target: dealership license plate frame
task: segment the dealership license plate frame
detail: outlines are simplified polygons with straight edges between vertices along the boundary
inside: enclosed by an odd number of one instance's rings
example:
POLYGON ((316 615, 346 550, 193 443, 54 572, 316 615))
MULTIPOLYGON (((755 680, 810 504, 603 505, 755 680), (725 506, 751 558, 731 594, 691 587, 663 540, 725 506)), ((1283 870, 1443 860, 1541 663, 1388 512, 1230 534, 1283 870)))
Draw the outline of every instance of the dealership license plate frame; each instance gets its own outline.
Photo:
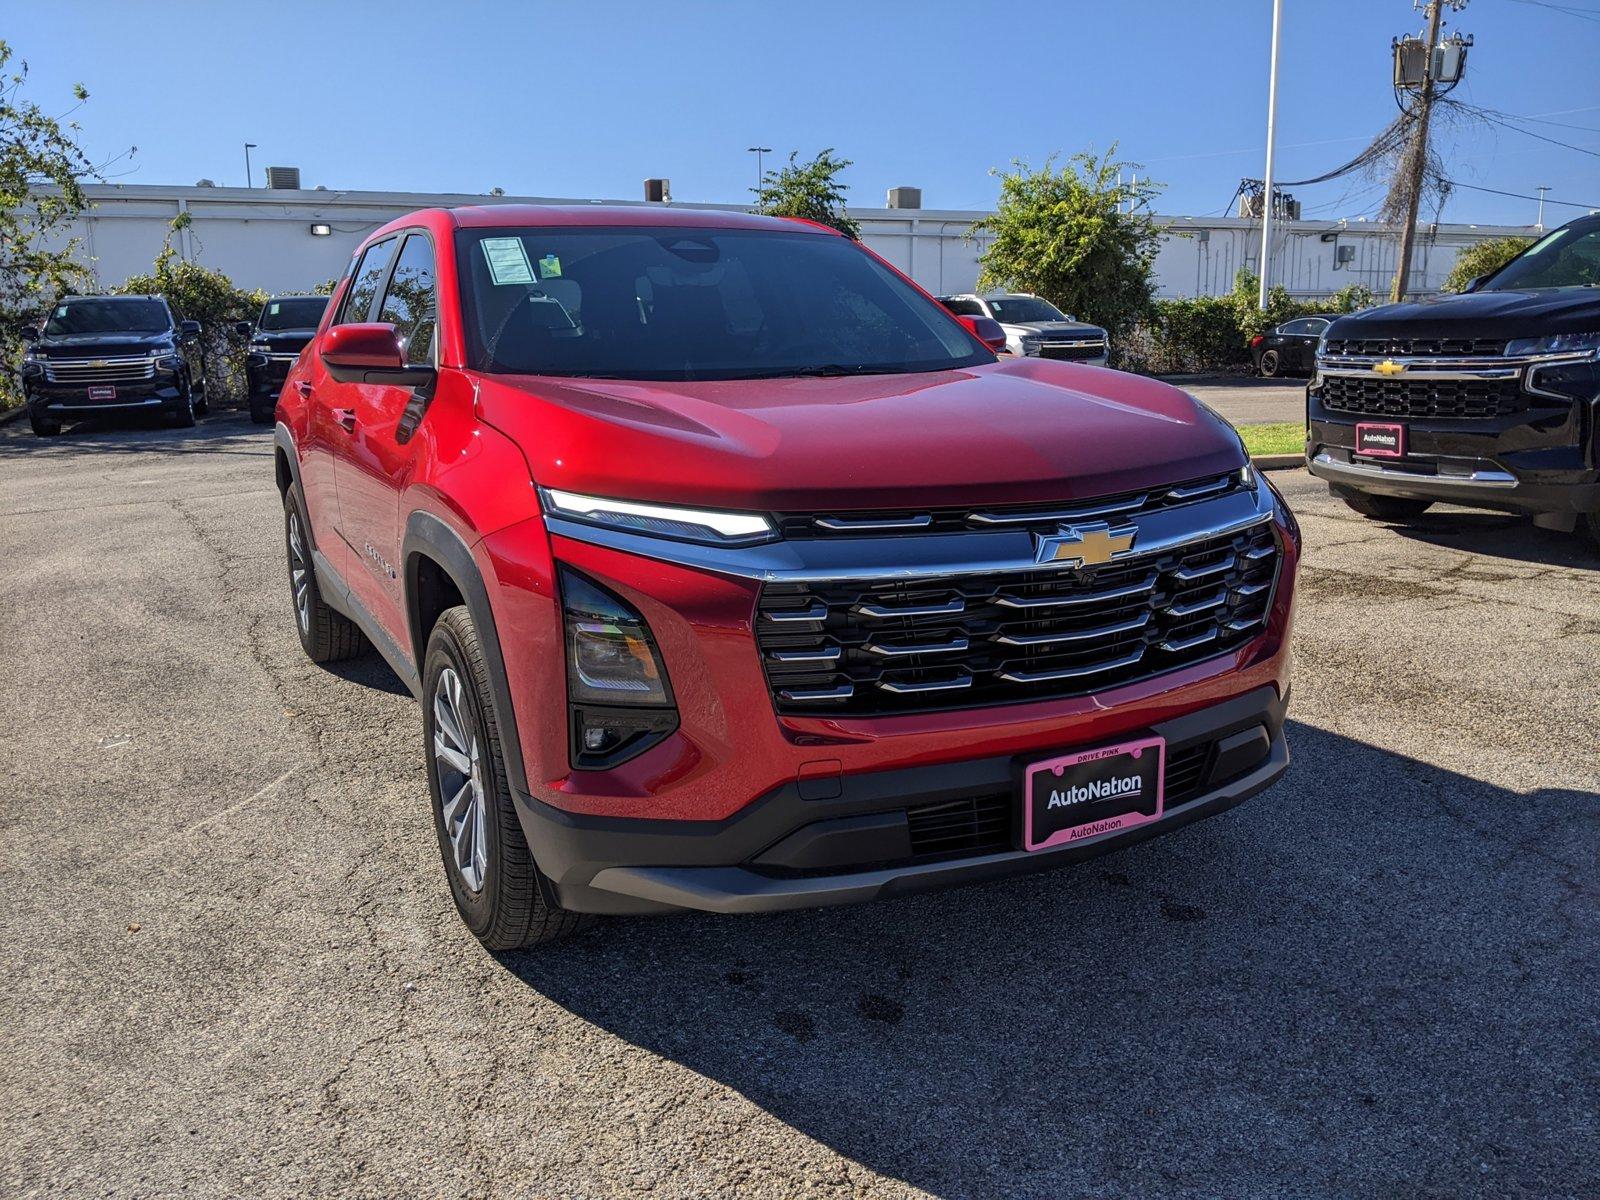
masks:
POLYGON ((117 389, 115 385, 107 384, 90 384, 87 389, 88 399, 92 401, 115 401, 117 397, 117 389))
POLYGON ((1019 764, 1017 798, 1021 811, 1018 825, 1020 848, 1032 852, 1094 841, 1160 820, 1164 813, 1166 738, 1152 735, 1019 764), (1139 793, 1067 802, 1077 809, 1070 820, 1050 820, 1047 808, 1036 813, 1036 800, 1048 804, 1049 798, 1038 793, 1041 784, 1051 781, 1070 789, 1113 778, 1137 766, 1144 782, 1139 793), (1152 799, 1147 767, 1154 762, 1152 799))
POLYGON ((1359 456, 1395 459, 1405 458, 1407 454, 1407 430, 1404 424, 1393 422, 1358 422, 1355 428, 1355 441, 1354 452, 1359 456), (1381 446, 1375 447, 1365 444, 1368 432, 1393 433, 1394 442, 1392 447, 1381 446))

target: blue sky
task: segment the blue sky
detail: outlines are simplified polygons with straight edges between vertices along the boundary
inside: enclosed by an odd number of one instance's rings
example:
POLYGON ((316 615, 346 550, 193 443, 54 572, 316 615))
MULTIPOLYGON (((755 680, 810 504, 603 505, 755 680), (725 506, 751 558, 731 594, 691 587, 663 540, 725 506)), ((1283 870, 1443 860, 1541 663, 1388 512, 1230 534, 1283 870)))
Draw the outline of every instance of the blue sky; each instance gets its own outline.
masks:
MULTIPOLYGON (((644 176, 670 176, 676 200, 745 202, 755 173, 751 144, 810 153, 831 145, 856 163, 845 175, 854 203, 880 207, 887 186, 921 185, 927 207, 988 208, 998 190, 989 168, 1112 143, 1167 186, 1159 212, 1219 214, 1241 176, 1262 173, 1270 0, 1038 0, 1034 3, 702 2, 574 0, 564 3, 261 0, 256 3, 18 1, 0 31, 33 68, 28 94, 57 112, 81 79, 92 98, 78 113, 86 148, 99 160, 137 144, 126 182, 243 184, 242 142, 256 142, 255 167, 297 164, 309 186, 638 198, 644 176)), ((1448 22, 1478 39, 1458 98, 1526 118, 1529 128, 1592 153, 1565 149, 1504 128, 1447 132, 1440 144, 1458 181, 1528 195, 1543 183, 1553 196, 1600 206, 1600 0, 1476 0, 1448 22)), ((1314 176, 1351 156, 1393 116, 1388 42, 1422 24, 1407 0, 1286 0, 1279 101, 1279 178, 1314 176)), ((1459 189, 1445 209, 1446 221, 1531 223, 1533 202, 1459 189)), ((1382 192, 1347 180, 1296 190, 1310 216, 1357 216, 1374 205, 1382 192)), ((1549 225, 1582 211, 1551 206, 1549 225)))

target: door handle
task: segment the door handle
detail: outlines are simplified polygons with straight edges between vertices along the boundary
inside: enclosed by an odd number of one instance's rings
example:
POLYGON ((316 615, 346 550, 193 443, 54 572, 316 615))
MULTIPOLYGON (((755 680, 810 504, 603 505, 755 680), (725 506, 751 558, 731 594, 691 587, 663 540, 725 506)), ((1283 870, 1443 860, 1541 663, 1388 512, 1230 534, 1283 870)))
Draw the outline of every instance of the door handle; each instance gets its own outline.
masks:
POLYGON ((355 409, 332 409, 334 417, 338 424, 344 428, 346 432, 353 433, 357 423, 355 409))
POLYGON ((302 397, 309 399, 313 391, 313 385, 307 380, 302 379, 296 382, 296 387, 302 397))

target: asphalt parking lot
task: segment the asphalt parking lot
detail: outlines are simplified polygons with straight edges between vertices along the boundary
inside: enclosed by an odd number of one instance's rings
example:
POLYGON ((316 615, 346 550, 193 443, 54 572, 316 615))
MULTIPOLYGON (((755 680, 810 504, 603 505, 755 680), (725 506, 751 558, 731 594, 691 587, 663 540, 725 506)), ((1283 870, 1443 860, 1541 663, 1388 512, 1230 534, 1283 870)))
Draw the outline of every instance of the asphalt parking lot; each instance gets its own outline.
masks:
POLYGON ((860 908, 764 917, 612 921, 547 951, 494 959, 458 923, 435 855, 415 705, 375 656, 328 671, 304 660, 293 633, 267 432, 225 415, 191 430, 87 430, 40 442, 15 425, 0 431, 0 600, 8 617, 0 744, 0 967, 0 1191, 7 1195, 1030 1196, 1595 1196, 1600 1189, 1600 558, 1579 539, 1497 516, 1446 508, 1405 530, 1361 520, 1300 471, 1276 474, 1306 532, 1288 777, 1269 792, 1214 821, 1062 873, 860 908))
POLYGON ((1294 422, 1304 422, 1306 409, 1306 380, 1290 378, 1269 379, 1247 376, 1169 376, 1168 381, 1191 392, 1236 425, 1294 422))

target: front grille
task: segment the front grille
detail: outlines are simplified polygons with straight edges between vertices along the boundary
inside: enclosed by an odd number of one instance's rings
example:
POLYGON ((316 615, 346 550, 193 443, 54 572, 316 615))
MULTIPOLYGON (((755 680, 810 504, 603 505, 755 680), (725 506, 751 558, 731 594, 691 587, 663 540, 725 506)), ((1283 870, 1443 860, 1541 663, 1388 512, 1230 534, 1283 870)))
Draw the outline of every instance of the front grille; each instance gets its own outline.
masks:
POLYGON ((783 713, 872 715, 975 707, 1083 695, 1146 679, 1217 655, 1257 636, 1264 626, 1279 561, 1278 546, 1269 523, 1239 533, 1198 540, 1171 551, 1082 570, 1055 568, 909 579, 766 584, 757 613, 757 638, 774 704, 783 713))
POLYGON ((45 360, 45 376, 48 383, 75 385, 130 383, 148 381, 155 376, 155 358, 147 356, 119 356, 96 358, 51 358, 45 360))
POLYGON ((1439 357, 1502 357, 1507 345, 1506 339, 1478 338, 1396 338, 1352 339, 1329 339, 1322 346, 1320 353, 1335 356, 1348 355, 1381 357, 1400 356, 1439 357))
POLYGON ((1528 397, 1520 391, 1518 378, 1498 379, 1379 378, 1331 374, 1322 377, 1320 399, 1328 410, 1380 416, 1486 419, 1527 409, 1528 397))
POLYGON ((1236 471, 1148 491, 1117 494, 1089 501, 983 508, 942 508, 777 514, 782 537, 789 540, 856 536, 1029 531, 1054 534, 1062 523, 1108 517, 1123 519, 1146 512, 1207 501, 1238 491, 1243 486, 1236 471))
POLYGON ((1069 361, 1092 359, 1102 357, 1106 354, 1106 344, 1102 341, 1073 343, 1058 343, 1042 342, 1039 348, 1039 357, 1048 359, 1069 361))
MULTIPOLYGON (((1017 845, 1016 828, 1019 803, 1010 791, 908 808, 912 863, 1008 851, 1017 845)), ((1168 753, 1164 779, 1164 808, 1169 811, 1201 796, 1214 755, 1215 743, 1207 741, 1168 753)))

